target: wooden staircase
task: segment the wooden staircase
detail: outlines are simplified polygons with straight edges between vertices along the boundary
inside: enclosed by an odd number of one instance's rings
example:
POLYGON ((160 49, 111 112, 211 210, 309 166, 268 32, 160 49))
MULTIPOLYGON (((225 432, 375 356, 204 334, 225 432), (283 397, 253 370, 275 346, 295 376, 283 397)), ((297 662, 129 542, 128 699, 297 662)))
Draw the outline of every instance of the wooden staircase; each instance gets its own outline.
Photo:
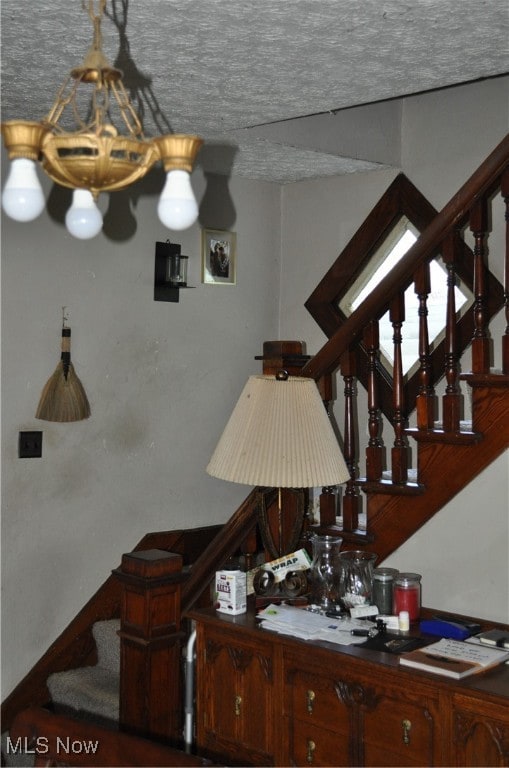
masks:
MULTIPOLYGON (((301 373, 319 380, 339 370, 344 380, 344 454, 352 476, 344 495, 341 533, 348 548, 370 548, 377 552, 380 562, 409 538, 509 446, 509 136, 505 138, 441 212, 437 214, 407 254, 348 319, 338 326, 322 349, 302 366, 301 373), (495 287, 487 265, 489 226, 495 205, 502 206, 505 219, 505 285, 503 289, 506 325, 502 339, 490 339, 489 322, 493 310, 487 286, 495 287), (445 332, 443 366, 433 374, 433 352, 428 339, 427 300, 430 289, 430 263, 440 253, 447 270, 447 303, 444 320, 445 332), (454 289, 467 249, 465 231, 473 240, 473 292, 471 356, 471 372, 460 373, 461 352, 454 289), (404 291, 412 284, 419 299, 419 357, 418 386, 416 400, 406 403, 407 389, 401 363, 405 316, 404 291), (386 447, 382 440, 382 419, 383 403, 379 393, 389 377, 380 362, 378 322, 388 309, 394 332, 394 362, 390 386, 392 397, 390 413, 394 444, 386 447), (362 476, 358 469, 362 459, 354 438, 359 428, 355 394, 357 379, 366 381, 369 437, 364 458, 365 470, 362 476), (461 381, 471 390, 472 423, 462 422, 465 397, 461 381), (503 370, 491 369, 492 344, 498 345, 503 370), (409 438, 416 441, 417 465, 411 473, 409 438), (365 494, 366 530, 359 530, 358 521, 363 505, 361 491, 365 494), (441 398, 436 395, 435 384, 442 377, 446 388, 441 398), (415 413, 415 427, 408 427, 408 414, 415 413), (359 371, 360 362, 365 361, 366 370, 359 371)), ((327 509, 320 515, 320 532, 339 532, 327 509)), ((327 286, 329 299, 339 293, 334 286, 327 286)), ((331 269, 330 281, 337 279, 331 269)))

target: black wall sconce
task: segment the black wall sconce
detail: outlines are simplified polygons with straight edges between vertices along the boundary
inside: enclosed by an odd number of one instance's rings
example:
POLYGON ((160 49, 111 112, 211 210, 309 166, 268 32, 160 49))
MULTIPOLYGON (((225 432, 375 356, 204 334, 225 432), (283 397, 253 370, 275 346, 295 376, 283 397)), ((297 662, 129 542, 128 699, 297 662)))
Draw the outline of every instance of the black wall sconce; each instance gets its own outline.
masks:
POLYGON ((172 243, 168 240, 165 242, 156 242, 155 257, 154 300, 159 301, 179 302, 179 288, 187 288, 187 271, 188 257, 181 254, 181 248, 180 244, 172 243))

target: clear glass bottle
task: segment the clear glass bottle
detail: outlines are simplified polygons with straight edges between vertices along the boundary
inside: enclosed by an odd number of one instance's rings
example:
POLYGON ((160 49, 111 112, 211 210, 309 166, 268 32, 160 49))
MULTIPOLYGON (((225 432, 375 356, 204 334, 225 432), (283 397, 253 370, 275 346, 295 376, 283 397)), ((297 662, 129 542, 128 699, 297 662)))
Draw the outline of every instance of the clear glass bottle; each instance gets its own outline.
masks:
POLYGON ((311 585, 311 603, 324 611, 335 610, 339 603, 340 549, 343 538, 325 535, 315 535, 311 540, 313 551, 313 556, 309 574, 311 585))
POLYGON ((347 608, 356 607, 362 605, 370 605, 372 593, 372 581, 374 565, 377 558, 376 554, 371 552, 356 550, 342 552, 340 555, 341 566, 340 583, 340 598, 343 604, 347 608))
POLYGON ((394 581, 393 598, 393 613, 398 616, 401 611, 408 611, 410 622, 415 621, 419 618, 421 606, 421 575, 416 573, 407 572, 398 574, 394 581))
POLYGON ((384 567, 374 568, 373 574, 372 591, 372 604, 378 607, 379 614, 388 615, 392 614, 393 604, 393 591, 394 579, 399 573, 399 569, 384 567))

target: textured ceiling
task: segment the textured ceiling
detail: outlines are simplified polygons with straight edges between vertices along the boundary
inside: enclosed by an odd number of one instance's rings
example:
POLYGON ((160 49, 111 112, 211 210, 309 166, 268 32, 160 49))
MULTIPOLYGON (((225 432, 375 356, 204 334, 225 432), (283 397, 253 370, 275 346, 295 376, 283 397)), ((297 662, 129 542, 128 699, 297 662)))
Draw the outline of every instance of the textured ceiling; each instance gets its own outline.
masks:
MULTIPOLYGON (((207 170, 281 182, 368 169, 397 163, 397 148, 372 139, 380 108, 384 137, 398 134, 398 101, 367 107, 362 106, 509 72, 509 4, 507 0, 227 0, 108 0, 107 15, 103 22, 103 47, 108 57, 124 71, 124 81, 143 116, 147 134, 173 131, 199 133, 207 142, 199 160, 207 170)), ((80 0, 1 0, 2 70, 2 119, 39 119, 45 115, 68 71, 82 62, 92 39, 91 21, 80 0)))

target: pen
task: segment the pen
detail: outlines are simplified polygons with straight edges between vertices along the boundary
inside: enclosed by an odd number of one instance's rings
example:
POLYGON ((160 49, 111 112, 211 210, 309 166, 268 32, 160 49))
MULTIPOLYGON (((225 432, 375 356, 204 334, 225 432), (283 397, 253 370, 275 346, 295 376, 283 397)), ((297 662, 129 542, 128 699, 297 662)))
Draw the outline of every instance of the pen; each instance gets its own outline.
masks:
POLYGON ((427 658, 428 658, 435 661, 440 661, 455 664, 459 663, 458 660, 447 657, 437 655, 433 654, 425 654, 427 658))
POLYGON ((368 637, 370 633, 370 629, 352 629, 351 631, 351 635, 355 636, 364 637, 368 637))

